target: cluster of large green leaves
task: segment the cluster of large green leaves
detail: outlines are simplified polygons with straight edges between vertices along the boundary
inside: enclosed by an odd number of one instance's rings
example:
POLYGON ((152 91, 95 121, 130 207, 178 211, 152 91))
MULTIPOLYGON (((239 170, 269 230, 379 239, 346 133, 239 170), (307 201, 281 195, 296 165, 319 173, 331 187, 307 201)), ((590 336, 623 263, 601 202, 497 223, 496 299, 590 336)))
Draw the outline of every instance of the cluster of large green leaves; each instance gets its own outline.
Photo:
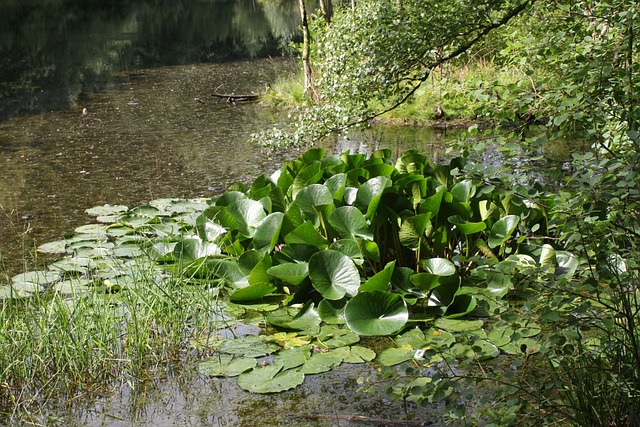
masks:
MULTIPOLYGON (((374 355, 356 344, 362 336, 394 335, 415 324, 428 324, 435 332, 421 340, 413 340, 414 347, 385 353, 384 364, 394 364, 434 346, 429 337, 439 337, 452 326, 441 321, 493 315, 506 305, 497 303, 512 289, 518 276, 534 274, 539 267, 549 270, 557 277, 570 276, 576 268, 575 258, 546 244, 547 222, 545 208, 516 194, 498 180, 468 179, 462 158, 441 166, 432 164, 418 151, 408 151, 394 161, 389 150, 380 150, 368 158, 362 154, 325 155, 323 149, 314 149, 285 164, 270 177, 260 176, 249 186, 236 184, 214 199, 186 200, 164 199, 131 209, 123 206, 102 206, 89 210, 101 223, 79 227, 72 236, 40 246, 40 251, 67 254, 43 271, 16 276, 11 284, 0 289, 1 298, 21 298, 46 289, 62 295, 91 292, 122 293, 135 281, 153 280, 156 287, 168 276, 205 289, 219 300, 220 311, 211 314, 212 329, 227 328, 255 311, 274 330, 292 333, 274 342, 268 336, 229 339, 199 331, 190 340, 195 347, 214 347, 218 354, 200 369, 212 375, 239 375, 249 391, 274 392, 297 386, 308 373, 320 372, 340 363, 371 360, 374 355), (271 361, 269 373, 256 363, 259 358, 288 351, 271 361), (243 352, 248 347, 265 349, 260 355, 243 352)), ((494 357, 522 337, 521 326, 506 324, 500 330, 472 320, 467 326, 477 330, 473 353, 494 357)), ((446 341, 454 350, 451 354, 466 354, 457 343, 446 341)))
POLYGON ((223 286, 235 303, 250 303, 273 295, 286 295, 285 302, 306 304, 294 318, 277 319, 278 326, 295 330, 301 317, 346 324, 359 335, 389 335, 400 331, 410 320, 410 306, 419 318, 441 316, 452 318, 466 315, 477 307, 477 299, 464 285, 477 285, 500 297, 507 293, 511 284, 511 272, 505 265, 494 267, 502 260, 540 254, 540 248, 530 243, 546 233, 546 216, 543 208, 493 184, 460 178, 464 162, 455 158, 449 165, 435 166, 416 151, 407 152, 394 163, 388 150, 381 150, 367 159, 365 155, 345 153, 339 156, 325 156, 322 148, 306 151, 299 159, 287 163, 271 177, 261 176, 249 188, 239 184, 211 201, 189 232, 149 244, 148 253, 167 269, 223 286))

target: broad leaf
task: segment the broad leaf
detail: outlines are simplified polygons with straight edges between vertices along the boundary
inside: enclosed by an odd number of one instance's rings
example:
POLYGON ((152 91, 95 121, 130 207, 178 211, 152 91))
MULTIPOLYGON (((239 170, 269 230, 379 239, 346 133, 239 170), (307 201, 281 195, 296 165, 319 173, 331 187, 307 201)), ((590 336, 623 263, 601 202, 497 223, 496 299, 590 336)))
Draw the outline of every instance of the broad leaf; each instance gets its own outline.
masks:
POLYGON ((293 370, 284 370, 282 366, 274 365, 268 365, 263 367, 256 367, 252 370, 241 374, 238 378, 238 385, 243 389, 255 393, 265 394, 270 393, 277 393, 297 387, 304 382, 304 373, 293 370))
POLYGON ((352 296, 356 294, 360 285, 360 278, 358 270, 352 260, 339 252, 332 250, 327 250, 316 253, 312 256, 309 262, 309 276, 314 287, 325 299, 338 300, 346 296, 352 296))
POLYGON ((252 357, 238 357, 228 354, 219 354, 208 358, 198 364, 198 371, 205 375, 217 377, 234 377, 255 367, 257 363, 256 359, 252 357))
POLYGON ((309 271, 309 267, 308 263, 303 262, 297 263, 284 263, 270 267, 267 271, 268 274, 285 282, 295 285, 300 284, 308 275, 309 271))
POLYGON ((380 291, 374 291, 372 292, 364 292, 357 295, 348 302, 345 308, 345 317, 347 324, 351 330, 361 335, 370 336, 381 336, 394 334, 404 327, 408 319, 408 310, 405 302, 401 296, 392 293, 380 291))
POLYGON ((497 221, 493 226, 487 243, 490 248, 494 248, 500 246, 508 240, 511 236, 515 230, 519 222, 519 217, 515 215, 509 215, 504 217, 497 221))
POLYGON ((344 206, 336 209, 329 217, 329 223, 335 228, 342 238, 349 239, 355 239, 357 236, 368 240, 373 240, 373 233, 370 229, 368 224, 364 216, 358 208, 351 206, 344 206))

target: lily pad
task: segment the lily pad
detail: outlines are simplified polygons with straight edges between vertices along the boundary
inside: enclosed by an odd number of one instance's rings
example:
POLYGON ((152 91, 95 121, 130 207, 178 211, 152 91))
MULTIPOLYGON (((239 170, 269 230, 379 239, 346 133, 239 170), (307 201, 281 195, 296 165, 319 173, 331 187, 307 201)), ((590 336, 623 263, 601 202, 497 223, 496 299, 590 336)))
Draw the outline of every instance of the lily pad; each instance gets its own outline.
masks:
POLYGON ((57 241, 49 242, 41 245, 37 247, 37 251, 41 253, 58 254, 62 254, 66 252, 66 248, 67 242, 66 240, 59 240, 57 241))
POLYGON ((240 374, 238 378, 238 385, 243 389, 250 392, 262 394, 277 393, 294 388, 300 385, 304 382, 304 373, 294 370, 284 370, 283 366, 273 365, 268 365, 261 367, 254 367, 251 371, 240 374))
POLYGON ((217 348, 218 352, 230 354, 237 356, 252 357, 261 357, 274 352, 281 348, 273 343, 266 343, 259 337, 251 335, 246 335, 241 337, 223 341, 217 348))
POLYGON ((312 256, 309 262, 309 276, 314 287, 324 298, 334 300, 342 299, 345 295, 352 296, 356 294, 360 285, 360 278, 359 273, 355 265, 351 259, 339 252, 332 250, 327 250, 316 253, 312 256))
POLYGON ((314 352, 311 356, 300 369, 301 372, 305 374, 317 374, 329 371, 332 367, 340 365, 343 361, 343 356, 330 350, 326 352, 314 352))
POLYGON ((198 364, 198 371, 205 375, 217 377, 232 377, 237 376, 255 367, 257 363, 256 358, 246 357, 238 357, 228 354, 218 354, 205 360, 198 364))

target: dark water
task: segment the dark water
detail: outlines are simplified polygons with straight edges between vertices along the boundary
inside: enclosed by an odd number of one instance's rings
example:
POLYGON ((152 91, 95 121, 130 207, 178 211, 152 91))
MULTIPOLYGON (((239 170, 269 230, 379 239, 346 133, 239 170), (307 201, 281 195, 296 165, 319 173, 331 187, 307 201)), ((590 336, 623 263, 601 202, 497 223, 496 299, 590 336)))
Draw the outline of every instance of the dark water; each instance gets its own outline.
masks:
MULTIPOLYGON (((107 203, 134 206, 156 198, 212 196, 236 181, 249 182, 260 174, 273 172, 284 159, 298 156, 297 150, 270 152, 245 144, 251 134, 280 120, 275 112, 255 104, 230 106, 210 96, 214 91, 244 93, 265 91, 266 86, 297 71, 297 61, 288 56, 290 42, 296 39, 299 20, 296 1, 208 0, 91 1, 87 0, 28 0, 0 2, 0 282, 21 271, 34 269, 49 260, 35 254, 37 245, 58 239, 93 219, 84 213, 87 208, 107 203)), ((327 143, 331 152, 351 151, 369 152, 383 146, 398 152, 408 148, 423 148, 437 137, 431 130, 377 127, 369 133, 327 143)))
MULTIPOLYGON (((237 0, 6 0, 0 3, 0 119, 26 112, 41 112, 76 103, 85 93, 110 87, 119 73, 159 66, 225 61, 252 58, 287 55, 291 53, 290 43, 297 39, 300 20, 295 0, 273 1, 237 0)), ((310 3, 310 10, 316 9, 310 3)))

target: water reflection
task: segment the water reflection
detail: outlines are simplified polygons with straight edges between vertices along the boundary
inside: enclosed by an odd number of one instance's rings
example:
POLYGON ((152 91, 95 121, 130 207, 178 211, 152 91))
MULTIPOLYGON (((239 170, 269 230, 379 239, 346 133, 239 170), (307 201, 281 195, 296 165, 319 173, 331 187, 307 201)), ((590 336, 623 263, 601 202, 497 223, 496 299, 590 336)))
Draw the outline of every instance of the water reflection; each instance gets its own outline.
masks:
POLYGON ((0 120, 20 112, 42 112, 75 103, 82 94, 107 87, 114 80, 114 73, 158 66, 221 61, 234 59, 276 56, 289 52, 289 43, 297 37, 300 22, 295 0, 264 2, 253 0, 212 0, 204 1, 146 0, 142 1, 114 0, 104 2, 80 0, 34 0, 26 2, 0 2, 0 120))
POLYGON ((151 69, 137 74, 111 91, 97 94, 74 108, 36 115, 15 117, 0 123, 0 205, 4 212, 0 212, 0 251, 7 268, 14 273, 20 266, 20 261, 35 244, 58 239, 77 226, 92 220, 83 212, 87 207, 107 203, 138 204, 155 198, 204 196, 213 194, 212 188, 225 188, 233 182, 242 181, 274 168, 275 161, 256 147, 247 146, 246 139, 270 121, 269 111, 256 105, 230 106, 211 97, 210 93, 221 84, 239 91, 260 90, 279 75, 288 73, 295 66, 295 62, 283 60, 260 61, 151 69))

